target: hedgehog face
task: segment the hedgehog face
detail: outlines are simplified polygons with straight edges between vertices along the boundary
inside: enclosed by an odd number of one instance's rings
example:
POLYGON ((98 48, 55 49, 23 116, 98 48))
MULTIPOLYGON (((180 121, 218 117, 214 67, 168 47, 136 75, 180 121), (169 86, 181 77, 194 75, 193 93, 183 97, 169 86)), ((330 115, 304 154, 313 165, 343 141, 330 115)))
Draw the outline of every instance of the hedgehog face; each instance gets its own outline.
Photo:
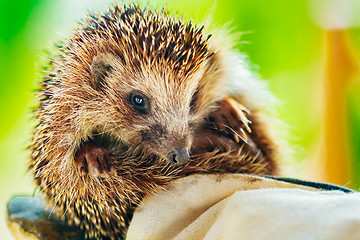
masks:
MULTIPOLYGON (((193 97, 196 91, 209 84, 199 84, 205 70, 207 62, 212 54, 208 49, 208 40, 210 36, 203 36, 203 27, 198 28, 190 22, 182 23, 179 19, 170 17, 164 12, 157 14, 147 10, 141 10, 135 6, 124 13, 119 10, 107 16, 89 16, 61 51, 63 65, 57 69, 63 69, 64 88, 70 97, 62 102, 82 101, 76 106, 71 106, 69 111, 78 110, 75 114, 75 125, 80 126, 79 136, 76 136, 74 142, 88 138, 93 132, 110 134, 118 142, 125 142, 131 147, 141 146, 163 158, 169 158, 173 162, 185 162, 189 157, 189 151, 192 141, 192 126, 202 121, 205 114, 199 114, 190 110, 193 97)), ((206 109, 203 105, 197 109, 206 109)))
POLYGON ((195 72, 187 76, 180 76, 170 69, 158 66, 143 66, 137 67, 124 65, 118 57, 110 54, 99 54, 94 58, 90 68, 92 79, 91 83, 93 90, 99 92, 102 100, 101 105, 109 105, 105 109, 113 109, 109 112, 104 112, 100 115, 105 116, 100 120, 102 126, 113 124, 120 139, 130 145, 140 145, 149 151, 163 158, 169 159, 174 164, 181 164, 186 162, 190 156, 189 149, 191 148, 192 140, 193 113, 191 109, 192 100, 197 88, 201 76, 201 72, 195 72))

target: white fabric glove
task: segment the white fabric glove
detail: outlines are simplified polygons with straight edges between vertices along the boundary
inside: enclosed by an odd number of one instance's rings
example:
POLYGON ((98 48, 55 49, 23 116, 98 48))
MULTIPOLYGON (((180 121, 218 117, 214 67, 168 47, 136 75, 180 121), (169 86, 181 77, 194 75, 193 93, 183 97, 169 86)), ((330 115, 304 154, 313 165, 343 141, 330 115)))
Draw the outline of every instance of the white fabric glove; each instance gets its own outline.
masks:
POLYGON ((210 175, 192 175, 175 181, 167 186, 165 190, 156 193, 145 198, 135 212, 127 234, 127 240, 144 239, 158 240, 181 239, 185 240, 198 239, 216 240, 223 239, 317 239, 348 239, 360 239, 360 193, 345 194, 339 191, 320 191, 312 188, 259 177, 240 174, 212 174, 210 175))

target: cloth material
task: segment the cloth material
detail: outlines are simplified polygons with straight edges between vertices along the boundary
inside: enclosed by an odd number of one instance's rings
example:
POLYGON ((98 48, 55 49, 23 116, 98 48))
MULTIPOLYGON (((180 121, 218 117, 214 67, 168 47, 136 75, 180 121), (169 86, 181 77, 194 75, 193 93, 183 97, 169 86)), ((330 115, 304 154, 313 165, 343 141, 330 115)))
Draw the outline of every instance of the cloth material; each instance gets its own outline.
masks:
POLYGON ((360 239, 360 193, 347 194, 337 191, 321 191, 311 188, 259 177, 240 174, 226 174, 216 175, 194 175, 177 180, 167 186, 165 190, 159 191, 155 194, 145 197, 135 212, 127 234, 127 240, 140 239, 176 240, 205 239, 209 240, 230 239, 327 239, 360 239))

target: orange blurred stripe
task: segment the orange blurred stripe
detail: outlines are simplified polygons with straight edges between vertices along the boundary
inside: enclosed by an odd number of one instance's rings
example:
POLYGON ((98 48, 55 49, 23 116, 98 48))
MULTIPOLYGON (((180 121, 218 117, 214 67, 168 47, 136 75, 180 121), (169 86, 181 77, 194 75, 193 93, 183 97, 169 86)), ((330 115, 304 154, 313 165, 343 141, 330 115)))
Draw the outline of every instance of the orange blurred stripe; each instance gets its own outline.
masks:
POLYGON ((326 46, 325 85, 323 128, 321 156, 319 157, 323 160, 325 172, 324 181, 326 181, 342 185, 349 183, 351 179, 350 172, 350 158, 348 140, 348 132, 346 115, 346 88, 350 80, 356 75, 358 68, 358 63, 355 58, 353 50, 350 44, 345 30, 329 30, 325 32, 326 40, 326 46))

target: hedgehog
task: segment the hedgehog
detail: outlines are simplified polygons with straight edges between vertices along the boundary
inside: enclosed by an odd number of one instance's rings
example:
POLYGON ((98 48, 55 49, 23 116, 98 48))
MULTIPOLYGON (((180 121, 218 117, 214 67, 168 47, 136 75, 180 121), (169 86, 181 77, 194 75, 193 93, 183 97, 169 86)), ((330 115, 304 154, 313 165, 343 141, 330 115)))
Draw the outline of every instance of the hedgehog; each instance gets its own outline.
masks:
POLYGON ((272 175, 277 173, 277 160, 280 151, 266 116, 266 106, 272 97, 263 82, 254 77, 246 63, 246 58, 236 51, 219 29, 217 38, 208 33, 204 27, 170 14, 165 10, 152 9, 135 4, 120 6, 115 4, 103 13, 91 13, 80 23, 71 36, 55 46, 55 50, 43 72, 37 95, 39 102, 34 118, 37 123, 30 146, 31 154, 29 170, 49 206, 59 210, 54 212, 71 224, 79 226, 83 230, 85 239, 124 239, 134 210, 144 196, 153 192, 175 179, 197 173, 240 173, 272 175))

